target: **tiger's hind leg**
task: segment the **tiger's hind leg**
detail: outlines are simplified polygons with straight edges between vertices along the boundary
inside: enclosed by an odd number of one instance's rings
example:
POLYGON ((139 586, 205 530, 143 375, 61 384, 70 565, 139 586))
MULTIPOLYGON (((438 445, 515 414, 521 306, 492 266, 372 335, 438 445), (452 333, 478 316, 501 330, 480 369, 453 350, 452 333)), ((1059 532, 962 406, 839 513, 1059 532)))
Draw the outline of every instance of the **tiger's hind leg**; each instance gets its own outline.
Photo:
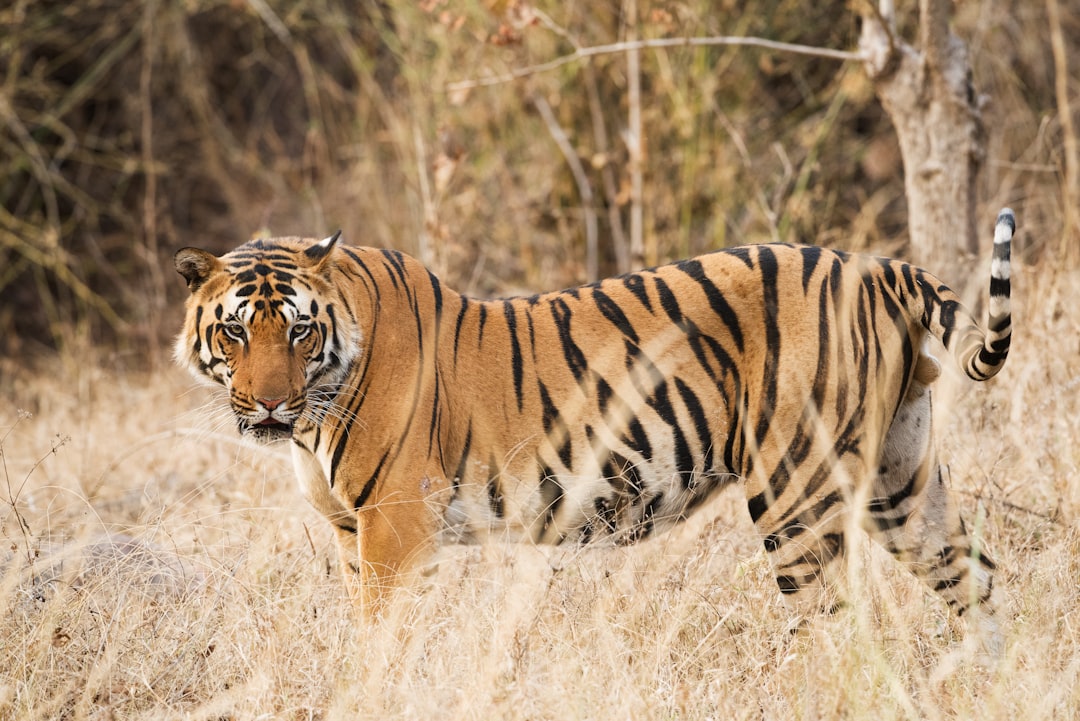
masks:
POLYGON ((802 618, 831 612, 842 604, 839 588, 846 549, 846 532, 849 518, 847 496, 840 480, 852 474, 866 474, 860 457, 852 453, 840 462, 822 452, 816 460, 808 458, 798 463, 784 455, 776 466, 770 467, 761 461, 768 455, 762 453, 758 465, 759 478, 769 478, 768 484, 747 484, 749 512, 761 536, 772 566, 779 589, 787 605, 802 618))
POLYGON ((975 538, 968 534, 957 507, 950 497, 937 462, 932 437, 930 383, 938 376, 939 368, 934 358, 922 355, 917 363, 915 378, 886 435, 879 468, 873 484, 864 524, 869 533, 937 593, 960 616, 977 607, 980 624, 994 633, 994 606, 992 598, 994 563, 975 538))

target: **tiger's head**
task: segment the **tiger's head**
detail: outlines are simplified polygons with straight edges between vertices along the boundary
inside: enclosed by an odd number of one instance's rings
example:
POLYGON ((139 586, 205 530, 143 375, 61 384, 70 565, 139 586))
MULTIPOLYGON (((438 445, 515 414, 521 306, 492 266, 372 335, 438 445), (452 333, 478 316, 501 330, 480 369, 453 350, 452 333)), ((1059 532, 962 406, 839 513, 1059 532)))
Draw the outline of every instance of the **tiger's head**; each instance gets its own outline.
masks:
POLYGON ((220 257, 196 248, 183 248, 174 255, 175 268, 185 279, 191 293, 186 305, 186 320, 175 345, 174 357, 200 380, 223 386, 228 391, 230 406, 241 433, 265 442, 289 438, 297 421, 306 416, 315 420, 330 404, 360 350, 360 334, 333 279, 338 233, 321 241, 297 238, 256 239, 220 257))

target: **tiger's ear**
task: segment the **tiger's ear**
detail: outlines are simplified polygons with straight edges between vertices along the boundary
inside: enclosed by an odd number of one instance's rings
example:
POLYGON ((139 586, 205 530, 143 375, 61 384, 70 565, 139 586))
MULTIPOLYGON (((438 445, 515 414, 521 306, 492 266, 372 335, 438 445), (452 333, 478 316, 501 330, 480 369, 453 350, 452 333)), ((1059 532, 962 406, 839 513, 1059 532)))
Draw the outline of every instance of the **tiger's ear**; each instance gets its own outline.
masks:
POLYGON ((336 245, 341 235, 342 230, 339 230, 332 235, 310 246, 304 250, 305 256, 316 264, 320 264, 331 252, 336 245))
POLYGON ((333 251, 341 235, 341 231, 339 230, 332 235, 308 247, 304 250, 304 254, 311 264, 310 266, 315 272, 328 277, 330 272, 335 265, 332 261, 333 251))
POLYGON ((217 257, 206 251, 190 247, 185 247, 176 252, 174 256, 174 262, 176 269, 186 280, 189 290, 193 293, 207 281, 210 276, 221 268, 221 263, 217 257))

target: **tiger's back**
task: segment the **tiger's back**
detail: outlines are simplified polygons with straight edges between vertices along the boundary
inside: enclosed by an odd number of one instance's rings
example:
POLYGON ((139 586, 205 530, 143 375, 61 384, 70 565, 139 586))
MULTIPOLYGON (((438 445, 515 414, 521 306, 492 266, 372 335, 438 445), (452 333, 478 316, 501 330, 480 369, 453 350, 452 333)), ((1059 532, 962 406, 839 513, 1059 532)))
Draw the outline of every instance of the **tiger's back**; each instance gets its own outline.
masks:
MULTIPOLYGON (((335 525, 344 572, 352 594, 369 607, 376 606, 387 583, 428 556, 440 541, 470 541, 489 536, 548 543, 633 542, 688 516, 717 490, 735 479, 744 479, 750 515, 759 528, 785 594, 822 603, 823 584, 842 555, 850 514, 959 611, 990 598, 992 562, 975 554, 955 507, 949 502, 932 451, 929 383, 937 376, 937 362, 923 351, 924 338, 935 334, 972 377, 986 378, 1000 369, 1009 347, 1007 250, 1013 227, 1012 213, 1001 215, 988 334, 937 278, 902 262, 791 245, 748 246, 607 280, 572 290, 501 301, 477 301, 452 292, 415 260, 390 252, 293 239, 267 242, 273 247, 250 261, 275 273, 270 254, 294 258, 284 273, 311 279, 289 285, 292 295, 259 286, 244 296, 218 295, 223 310, 209 309, 187 331, 210 345, 216 323, 235 315, 245 324, 254 350, 258 315, 247 306, 265 289, 264 308, 277 298, 284 320, 261 325, 277 336, 277 364, 305 368, 305 374, 333 379, 314 389, 312 382, 294 383, 287 396, 304 399, 290 425, 294 460, 306 496, 335 525), (286 338, 299 321, 306 334, 324 339, 324 348, 290 351, 286 338), (308 334, 309 315, 324 318, 326 329, 308 334), (311 358, 341 366, 330 373, 311 358), (290 315, 290 306, 322 312, 290 315)), ((177 264, 196 292, 214 272, 240 274, 255 266, 218 267, 196 252, 177 264)), ((248 410, 261 402, 257 387, 246 392, 248 410)), ((183 335, 177 356, 190 355, 183 335)), ((204 356, 189 365, 216 365, 204 356)))

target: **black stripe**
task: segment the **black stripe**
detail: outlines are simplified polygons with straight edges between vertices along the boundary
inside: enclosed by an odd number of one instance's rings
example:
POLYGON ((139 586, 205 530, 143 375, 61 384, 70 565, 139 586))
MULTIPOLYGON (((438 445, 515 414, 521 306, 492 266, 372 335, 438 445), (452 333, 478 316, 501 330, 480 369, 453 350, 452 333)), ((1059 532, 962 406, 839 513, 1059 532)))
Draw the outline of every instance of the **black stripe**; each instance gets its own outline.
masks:
POLYGON ((748 475, 748 469, 741 469, 735 457, 736 444, 743 440, 743 425, 742 420, 745 403, 745 394, 742 387, 741 379, 733 373, 734 391, 734 402, 729 405, 731 413, 727 429, 727 435, 724 445, 723 458, 725 467, 728 471, 742 475, 748 475))
POLYGON ((336 318, 335 308, 333 303, 328 303, 326 307, 326 312, 330 322, 330 327, 331 331, 330 335, 336 348, 340 348, 343 344, 338 335, 338 324, 336 318))
MULTIPOLYGON (((400 279, 403 286, 407 288, 409 284, 406 275, 404 263, 404 255, 399 251, 388 249, 382 249, 383 256, 388 259, 391 265, 400 279)), ((394 284, 397 287, 396 281, 394 284)), ((393 282, 393 275, 391 279, 393 282)))
POLYGON ((702 405, 697 396, 689 386, 677 377, 675 381, 676 387, 694 424, 700 447, 704 456, 704 468, 706 472, 711 471, 713 464, 713 447, 710 428, 702 405))
POLYGON ((725 253, 743 262, 749 270, 754 270, 754 246, 742 246, 722 251, 725 253))
POLYGON ((778 269, 775 254, 767 246, 757 246, 759 253, 759 265, 761 277, 765 344, 763 375, 764 386, 760 402, 759 415, 755 427, 756 447, 760 449, 770 426, 772 414, 777 400, 778 376, 778 362, 781 351, 781 339, 778 316, 779 312, 778 289, 777 277, 778 269))
POLYGON ((464 481, 471 447, 471 437, 472 431, 470 422, 465 439, 453 481, 455 485, 464 481))
POLYGON ((562 297, 556 297, 551 304, 551 312, 560 340, 565 360, 576 381, 581 384, 588 366, 585 355, 573 340, 570 327, 573 314, 569 306, 562 297))
POLYGON ((568 470, 572 468, 572 438, 569 433, 565 433, 562 442, 557 450, 558 457, 564 466, 568 470))
POLYGON ((461 298, 461 306, 456 321, 454 337, 454 360, 456 365, 458 356, 459 342, 460 342, 462 326, 469 303, 469 299, 463 296, 461 298))
POLYGON ((817 537, 815 543, 799 558, 784 564, 779 568, 786 569, 794 568, 805 565, 819 570, 804 576, 803 583, 815 579, 823 567, 831 560, 842 554, 844 547, 844 537, 842 533, 829 533, 817 537))
MULTIPOLYGON (((546 465, 540 467, 540 477, 539 488, 545 511, 543 524, 541 529, 542 533, 540 541, 544 540, 549 529, 554 526, 555 518, 564 498, 564 489, 546 465)), ((558 543, 564 539, 560 536, 558 543)))
POLYGON ((518 412, 521 413, 523 409, 523 359, 520 340, 517 333, 517 319, 514 305, 508 301, 504 301, 504 313, 512 346, 511 355, 512 369, 518 412))
POLYGON ((383 454, 378 463, 373 473, 362 489, 361 493, 356 499, 354 503, 354 509, 359 510, 362 508, 372 492, 390 451, 387 449, 383 454))
POLYGON ((558 412, 551 400, 550 396, 544 383, 538 380, 538 390, 541 402, 542 412, 542 424, 545 431, 549 436, 559 420, 558 412))
POLYGON ((201 349, 202 343, 200 335, 200 330, 204 309, 200 304, 196 309, 195 322, 194 320, 195 334, 194 332, 195 340, 193 346, 193 351, 195 355, 199 355, 201 349))
POLYGON ((827 285, 823 282, 820 287, 818 301, 818 356, 813 389, 814 405, 819 411, 823 411, 825 397, 832 384, 829 372, 831 365, 829 356, 832 324, 828 320, 828 300, 827 285))
POLYGON ((990 282, 990 297, 1009 298, 1011 291, 1011 281, 1007 278, 991 277, 990 282))
MULTIPOLYGON (((332 489, 335 484, 337 469, 349 438, 349 429, 351 426, 351 422, 341 429, 342 431, 338 438, 331 457, 331 464, 329 484, 332 489)), ((356 414, 350 413, 349 418, 354 418, 356 414)))
POLYGON ((801 247, 801 256, 803 264, 802 273, 802 282, 804 295, 809 294, 809 284, 813 273, 816 269, 821 260, 822 250, 819 246, 801 247))
POLYGON ((780 592, 784 595, 790 595, 799 591, 804 582, 807 580, 811 580, 815 577, 811 576, 810 578, 803 581, 797 580, 794 577, 786 575, 777 575, 776 579, 780 592))
POLYGON ((941 303, 939 307, 939 316, 940 322, 944 329, 942 341, 946 348, 951 348, 951 341, 953 334, 956 329, 956 315, 961 306, 955 301, 949 300, 941 303))
POLYGON ((1011 326, 1011 315, 1004 315, 999 317, 990 319, 988 327, 989 332, 993 334, 998 335, 1002 333, 1011 326))
POLYGON ((677 267, 697 282, 705 294, 712 310, 721 319, 740 353, 744 351, 744 340, 739 321, 738 315, 726 300, 723 294, 713 281, 706 275, 702 263, 696 259, 679 263, 677 267))
POLYGON ((634 418, 630 421, 628 429, 630 433, 630 438, 623 437, 623 443, 637 452, 643 457, 648 459, 652 458, 652 448, 647 435, 641 423, 640 419, 634 418))
POLYGON ((487 303, 480 303, 479 308, 478 334, 477 341, 477 347, 479 348, 482 344, 484 331, 487 319, 488 310, 487 307, 487 303))
POLYGON ((981 363, 988 366, 995 366, 1001 363, 1007 355, 1008 350, 1001 352, 994 352, 984 347, 978 354, 978 358, 981 363))
POLYGON ((489 507, 496 518, 504 518, 504 498, 499 480, 500 470, 498 469, 496 460, 493 456, 489 461, 489 478, 486 485, 489 507))
POLYGON ((619 305, 600 289, 595 289, 591 295, 602 315, 618 328, 623 335, 629 338, 635 343, 639 342, 638 334, 619 305))
POLYGON ((428 276, 432 289, 435 305, 435 320, 437 329, 441 324, 441 320, 443 309, 443 295, 440 280, 428 270, 428 276))
POLYGON ((677 298, 665 281, 661 277, 656 277, 654 282, 657 290, 661 305, 668 317, 676 324, 681 325, 683 320, 683 315, 677 298))
POLYGON ((436 433, 440 425, 439 420, 439 416, 441 409, 440 397, 441 393, 441 384, 439 381, 439 375, 437 366, 435 371, 434 394, 432 405, 431 416, 429 420, 429 431, 428 448, 427 452, 429 457, 433 456, 433 451, 436 433))
POLYGON ((529 337, 529 343, 534 365, 536 365, 536 350, 534 322, 533 323, 532 303, 524 307, 529 337))
POLYGON ((623 278, 623 284, 642 304, 651 314, 652 311, 652 305, 645 287, 643 274, 638 273, 628 275, 623 278))
POLYGON ((684 433, 679 423, 674 409, 670 401, 667 381, 662 381, 657 387, 655 393, 650 397, 646 399, 646 403, 650 406, 671 429, 673 438, 676 470, 684 487, 689 487, 693 478, 694 460, 684 433))
POLYGON ((903 275, 905 294, 908 297, 915 297, 919 295, 916 282, 914 277, 913 268, 911 265, 905 263, 900 266, 902 277, 903 275))
POLYGON ((720 342, 712 336, 704 335, 698 335, 689 339, 693 345, 694 350, 699 362, 724 396, 725 403, 729 402, 725 386, 721 382, 721 376, 726 373, 733 375, 737 374, 735 361, 728 353, 720 342), (715 359, 718 367, 717 371, 706 361, 703 346, 708 348, 715 359))

